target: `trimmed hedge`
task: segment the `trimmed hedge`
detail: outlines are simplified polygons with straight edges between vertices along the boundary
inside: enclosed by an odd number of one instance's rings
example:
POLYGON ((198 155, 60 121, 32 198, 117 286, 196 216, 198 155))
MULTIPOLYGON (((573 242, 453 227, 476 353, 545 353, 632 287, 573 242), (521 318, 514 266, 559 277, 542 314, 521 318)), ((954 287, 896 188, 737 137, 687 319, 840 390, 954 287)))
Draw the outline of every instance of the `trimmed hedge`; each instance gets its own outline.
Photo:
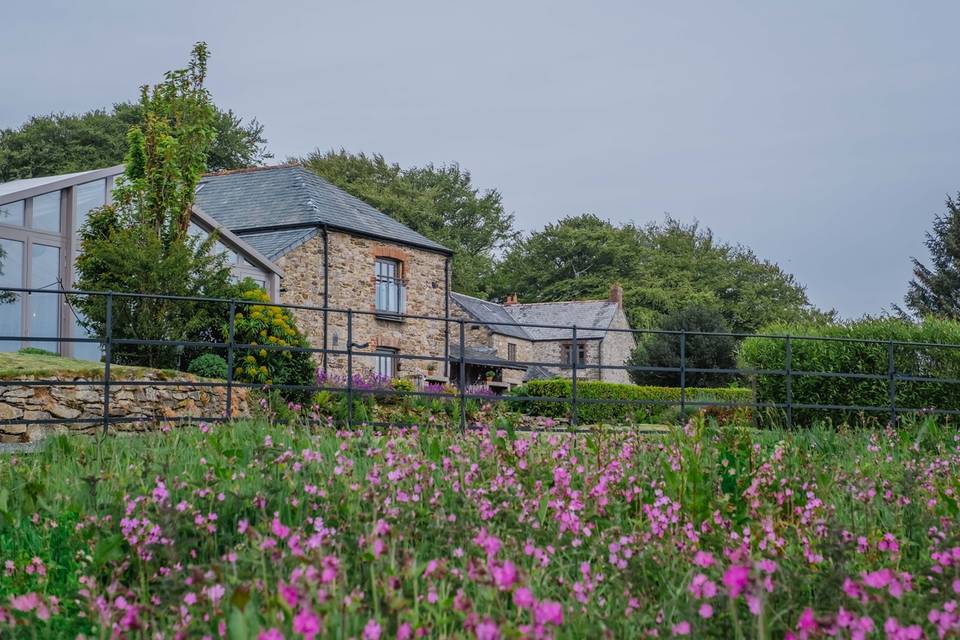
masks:
MULTIPOLYGON (((646 421, 661 414, 676 413, 680 403, 680 387, 643 386, 595 381, 577 381, 578 418, 581 423, 606 423, 618 421, 646 421), (581 402, 589 399, 620 400, 630 400, 630 404, 612 404, 581 402)), ((715 402, 721 404, 751 404, 753 400, 753 390, 740 388, 686 388, 686 402, 715 402)), ((548 398, 572 398, 572 383, 570 379, 554 378, 534 381, 516 387, 510 394, 514 396, 538 396, 548 398)), ((555 417, 568 417, 571 412, 571 401, 527 400, 513 400, 510 404, 516 410, 532 415, 555 417)), ((750 407, 701 407, 694 405, 688 409, 701 409, 721 419, 735 416, 750 420, 750 407)))
MULTIPOLYGON (((793 371, 869 374, 881 374, 883 379, 861 379, 820 376, 792 376, 793 403, 889 407, 888 386, 888 343, 855 343, 813 340, 791 337, 791 366, 793 371)), ((799 324, 780 324, 763 328, 765 334, 817 337, 852 338, 868 340, 934 343, 938 346, 894 345, 894 361, 897 374, 913 376, 960 379, 960 348, 939 346, 945 344, 960 345, 960 322, 929 319, 919 324, 888 318, 870 319, 834 325, 799 324)), ((910 409, 936 408, 960 410, 960 384, 897 380, 894 386, 897 408, 910 409)), ((780 370, 785 369, 785 339, 748 338, 741 344, 739 355, 741 368, 780 370)), ((754 377, 758 403, 786 403, 785 375, 760 375, 754 377)), ((794 409, 794 421, 802 424, 829 417, 833 421, 842 421, 859 412, 794 409)), ((887 422, 887 410, 881 409, 866 414, 887 422)))

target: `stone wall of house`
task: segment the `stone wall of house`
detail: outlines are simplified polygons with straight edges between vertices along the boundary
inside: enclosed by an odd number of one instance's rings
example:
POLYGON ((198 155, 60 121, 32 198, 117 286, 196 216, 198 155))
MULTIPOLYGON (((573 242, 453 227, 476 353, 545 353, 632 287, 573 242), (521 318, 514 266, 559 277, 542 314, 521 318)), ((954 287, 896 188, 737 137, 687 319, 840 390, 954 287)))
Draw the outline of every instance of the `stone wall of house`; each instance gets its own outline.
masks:
MULTIPOLYGON (((608 331, 601 344, 601 355, 603 364, 621 366, 625 365, 636 345, 633 334, 628 332, 608 331)), ((606 381, 625 384, 631 382, 628 372, 622 369, 603 369, 602 379, 606 381)), ((610 325, 611 329, 631 329, 630 325, 621 306, 617 311, 610 325)))
MULTIPOLYGON (((567 378, 572 377, 572 367, 559 365, 565 364, 562 354, 562 344, 569 344, 571 340, 561 340, 555 341, 547 340, 532 342, 532 361, 544 363, 557 363, 557 367, 546 367, 552 375, 567 378)), ((601 362, 601 341, 597 339, 577 340, 586 345, 585 352, 585 364, 594 365, 601 362)), ((599 380, 599 369, 580 368, 578 372, 578 380, 599 380)))
MULTIPOLYGON (((92 379, 58 375, 42 377, 46 380, 56 380, 63 384, 55 386, 33 386, 12 382, 0 388, 0 420, 97 420, 97 422, 68 422, 60 424, 26 424, 13 422, 0 424, 0 443, 32 441, 56 433, 94 433, 102 428, 103 402, 103 389, 100 384, 88 385, 76 384, 78 380, 97 381, 92 379)), ((117 420, 127 419, 131 422, 117 422, 110 425, 111 431, 146 431, 155 428, 164 420, 224 416, 226 389, 218 387, 197 387, 192 384, 198 379, 186 374, 172 379, 158 372, 138 373, 138 381, 163 380, 184 384, 124 386, 122 379, 111 385, 110 417, 117 420)), ((250 415, 247 389, 234 389, 232 409, 234 418, 250 415)), ((24 376, 23 381, 39 379, 32 376, 24 376)))
MULTIPOLYGON (((496 350, 497 355, 505 360, 509 360, 509 345, 512 344, 516 345, 516 362, 528 362, 533 361, 533 344, 532 342, 511 336, 506 336, 499 334, 491 334, 492 345, 496 350)), ((526 373, 526 369, 518 369, 504 368, 502 371, 502 380, 512 385, 517 385, 523 383, 526 373)))
MULTIPOLYGON (((405 319, 401 321, 385 319, 372 314, 375 310, 375 261, 378 256, 399 260, 406 290, 406 314, 445 317, 445 255, 408 246, 330 230, 328 239, 329 257, 329 309, 355 310, 352 320, 352 338, 354 343, 367 345, 366 349, 356 350, 353 359, 354 372, 360 373, 374 370, 377 358, 366 354, 379 346, 396 349, 399 354, 444 357, 445 322, 438 320, 405 319)), ((278 260, 277 264, 285 272, 281 303, 323 307, 323 237, 318 235, 278 260)), ((323 348, 323 311, 295 310, 296 322, 314 348, 323 348)), ((346 312, 329 312, 327 348, 346 351, 348 318, 346 312)), ((428 361, 398 359, 398 376, 415 378, 429 374, 428 361)), ((331 353, 328 364, 330 373, 344 375, 347 369, 346 355, 331 353)), ((434 375, 444 375, 444 362, 437 362, 434 375)))

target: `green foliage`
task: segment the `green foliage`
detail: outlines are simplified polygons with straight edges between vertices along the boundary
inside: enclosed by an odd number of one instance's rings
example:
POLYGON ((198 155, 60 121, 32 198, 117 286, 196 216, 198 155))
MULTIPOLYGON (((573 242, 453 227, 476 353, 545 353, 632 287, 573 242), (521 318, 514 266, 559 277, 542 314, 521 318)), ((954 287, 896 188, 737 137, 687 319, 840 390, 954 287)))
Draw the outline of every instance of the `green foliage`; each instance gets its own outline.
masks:
MULTIPOLYGON (((882 409, 867 414, 883 421, 887 420, 889 402, 887 372, 890 341, 918 342, 932 345, 892 345, 896 374, 921 377, 960 378, 960 350, 936 344, 960 345, 960 323, 932 318, 917 324, 894 318, 868 319, 833 325, 811 324, 777 324, 764 328, 764 334, 869 340, 873 343, 791 338, 791 367, 793 371, 878 375, 877 379, 866 379, 804 375, 792 377, 793 403, 864 406, 878 406, 882 409)), ((897 380, 895 385, 897 406, 904 409, 920 409, 932 407, 953 409, 960 406, 960 384, 897 380)), ((781 371, 785 366, 785 340, 774 338, 749 338, 740 345, 741 367, 781 371)), ((785 375, 759 375, 755 380, 758 401, 762 403, 784 403, 786 399, 785 375)), ((854 412, 803 410, 794 410, 795 421, 803 423, 828 417, 841 422, 854 412)))
MULTIPOLYGON (((642 386, 595 381, 578 381, 577 390, 579 423, 596 424, 627 421, 644 422, 660 415, 671 406, 680 404, 681 390, 675 387, 642 386), (624 403, 591 403, 590 400, 616 400, 624 403)), ((723 404, 751 404, 754 398, 750 389, 730 388, 686 388, 686 401, 691 403, 712 402, 723 404)), ((526 396, 549 398, 572 398, 572 381, 563 377, 543 380, 534 380, 514 388, 510 395, 519 397, 526 396)), ((555 417, 569 417, 572 410, 571 400, 515 400, 510 403, 515 409, 531 415, 555 417)), ((745 407, 737 416, 749 419, 749 408, 745 407)), ((699 405, 692 404, 689 409, 696 410, 699 405)))
MULTIPOLYGON (((684 358, 686 368, 699 369, 736 369, 736 340, 730 336, 700 335, 695 333, 683 336, 684 358)), ((679 368, 681 361, 681 336, 677 334, 643 334, 627 363, 634 366, 679 368)), ((726 333, 731 332, 719 310, 702 307, 689 307, 669 313, 658 328, 668 331, 686 331, 712 333, 726 333)), ((629 374, 632 381, 637 385, 680 386, 680 373, 630 370, 629 374)), ((725 386, 735 379, 731 375, 697 372, 685 372, 685 384, 694 387, 712 387, 725 386)))
POLYGON ((914 278, 910 281, 908 292, 904 299, 909 310, 921 317, 936 316, 960 320, 960 193, 957 200, 948 196, 946 202, 947 214, 935 216, 932 230, 926 234, 925 244, 930 253, 932 264, 931 268, 925 265, 916 258, 912 258, 914 278))
MULTIPOLYGON (((234 343, 244 345, 255 345, 254 348, 238 350, 235 360, 234 376, 241 381, 280 385, 308 385, 313 383, 315 376, 315 367, 309 353, 282 349, 277 347, 305 347, 309 346, 297 327, 293 315, 288 309, 270 305, 269 295, 259 287, 248 285, 239 298, 259 304, 239 305, 235 317, 234 343)), ((302 399, 306 392, 282 391, 284 397, 302 399)), ((224 326, 222 330, 224 339, 229 338, 228 327, 224 326)))
POLYGON ((513 228, 513 216, 504 210, 500 193, 494 190, 480 191, 472 185, 470 173, 456 164, 405 168, 386 162, 381 155, 352 154, 342 150, 323 152, 317 151, 299 160, 305 167, 386 214, 455 252, 452 265, 453 289, 471 295, 485 296, 492 291, 495 254, 517 236, 513 228))
POLYGON ((227 376, 227 362, 220 356, 213 353, 206 353, 191 360, 187 368, 188 372, 201 377, 219 379, 225 379, 227 376))
MULTIPOLYGON (((75 288, 85 290, 189 296, 227 297, 231 290, 229 269, 222 256, 213 252, 215 233, 203 240, 188 237, 187 230, 196 186, 205 168, 205 158, 213 135, 214 110, 203 84, 206 73, 207 47, 201 43, 194 48, 188 68, 167 73, 163 82, 151 88, 143 87, 141 97, 142 126, 129 129, 126 174, 114 192, 114 203, 91 212, 80 234, 80 254, 76 263, 78 278, 75 288)), ((115 295, 113 309, 113 337, 158 340, 211 340, 226 312, 222 303, 123 298, 115 295)), ((116 345, 113 350, 115 362, 170 368, 180 365, 177 349, 165 346, 116 345)), ((77 296, 70 300, 81 312, 86 326, 96 335, 106 335, 106 298, 77 296)))
POLYGON ((34 355, 47 356, 60 357, 60 354, 55 352, 36 347, 25 347, 18 350, 17 353, 24 355, 34 355))
MULTIPOLYGON (((55 114, 35 116, 18 128, 0 130, 0 182, 11 180, 90 170, 115 165, 124 161, 128 149, 127 134, 131 128, 145 126, 141 104, 117 103, 110 110, 99 109, 80 114, 55 114)), ((255 118, 246 124, 233 111, 216 109, 213 122, 214 137, 208 152, 207 167, 212 171, 240 168, 261 163, 273 156, 266 151, 266 140, 263 136, 263 127, 255 118)))
POLYGON ((613 282, 623 283, 625 310, 633 327, 655 327, 665 315, 690 306, 699 306, 718 309, 730 327, 737 331, 750 331, 774 321, 795 321, 820 314, 810 304, 803 287, 774 263, 760 259, 746 247, 717 242, 709 230, 695 224, 685 225, 668 217, 663 224, 650 224, 642 227, 631 224, 615 225, 592 214, 563 218, 513 245, 498 268, 496 295, 501 297, 517 292, 522 302, 551 301, 578 299, 605 299, 613 282))

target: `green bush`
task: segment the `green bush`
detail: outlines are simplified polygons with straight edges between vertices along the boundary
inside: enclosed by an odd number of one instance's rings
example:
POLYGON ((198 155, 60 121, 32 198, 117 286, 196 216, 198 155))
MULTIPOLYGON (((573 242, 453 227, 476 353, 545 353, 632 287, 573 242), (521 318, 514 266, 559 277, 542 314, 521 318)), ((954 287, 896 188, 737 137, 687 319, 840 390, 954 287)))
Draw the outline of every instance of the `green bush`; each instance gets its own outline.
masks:
POLYGON ((227 377, 227 363, 221 356, 211 353, 207 353, 191 360, 187 368, 188 372, 198 376, 207 378, 224 379, 227 377))
MULTIPOLYGON (((797 324, 768 326, 763 333, 772 335, 862 339, 874 342, 825 341, 791 337, 791 369, 795 372, 844 373, 878 375, 871 379, 827 376, 792 375, 793 403, 836 405, 860 407, 875 406, 882 409, 866 413, 882 421, 887 420, 889 409, 888 350, 892 339, 895 370, 897 375, 960 379, 960 349, 940 345, 960 345, 960 322, 929 319, 919 324, 888 318, 870 319, 834 325, 797 324), (927 344, 895 344, 899 341, 927 344)), ((960 409, 960 384, 897 380, 895 384, 896 407, 904 409, 942 408, 960 409)), ((739 353, 741 367, 765 370, 785 370, 785 338, 750 338, 742 342, 739 353)), ((786 403, 785 375, 757 375, 754 380, 758 401, 764 403, 786 403)), ((858 411, 794 409, 794 421, 803 424, 817 419, 846 420, 858 411)))
MULTIPOLYGON (((238 351, 235 357, 234 374, 239 381, 278 385, 310 385, 315 383, 316 368, 309 352, 280 349, 276 347, 304 348, 310 346, 297 327, 293 315, 288 309, 271 305, 268 294, 258 287, 252 287, 242 292, 241 299, 256 303, 239 307, 235 317, 235 330, 234 339, 237 344, 255 345, 238 351)), ((304 402, 309 396, 309 391, 283 390, 282 395, 289 400, 304 402)), ((228 326, 223 326, 223 336, 228 337, 228 326)))
POLYGON ((59 353, 54 352, 44 349, 36 347, 26 347, 18 350, 18 354, 29 355, 52 356, 56 357, 60 357, 59 353))
MULTIPOLYGON (((582 423, 604 423, 629 420, 644 421, 660 414, 669 412, 672 405, 680 405, 681 388, 630 385, 595 381, 578 381, 577 387, 578 409, 578 420, 582 423), (603 400, 623 400, 632 402, 620 404, 590 403, 590 399, 603 400)), ((739 388, 686 388, 686 401, 692 403, 709 402, 750 405, 753 400, 752 390, 739 388)), ((554 378, 543 380, 534 380, 513 389, 511 396, 535 396, 547 398, 572 398, 572 383, 570 379, 554 378)), ((511 405, 514 409, 533 415, 556 417, 566 417, 571 414, 571 401, 529 400, 512 400, 511 405)), ((735 415, 746 420, 750 419, 750 407, 702 407, 694 403, 689 408, 695 411, 699 408, 722 419, 735 415)))

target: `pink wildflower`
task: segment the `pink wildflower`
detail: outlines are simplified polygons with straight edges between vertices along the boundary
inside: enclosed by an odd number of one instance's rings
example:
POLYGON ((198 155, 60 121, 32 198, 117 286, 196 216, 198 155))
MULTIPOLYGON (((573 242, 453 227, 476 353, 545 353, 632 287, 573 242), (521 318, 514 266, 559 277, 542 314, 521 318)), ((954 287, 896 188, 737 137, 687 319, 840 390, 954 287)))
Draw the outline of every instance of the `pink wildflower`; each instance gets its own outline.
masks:
POLYGON ((312 640, 317 636, 320 631, 320 623, 319 619, 314 612, 303 608, 294 618, 293 623, 293 631, 303 636, 304 640, 312 640))
POLYGON ((374 619, 370 619, 365 626, 363 632, 363 640, 379 640, 381 633, 381 626, 374 619))

